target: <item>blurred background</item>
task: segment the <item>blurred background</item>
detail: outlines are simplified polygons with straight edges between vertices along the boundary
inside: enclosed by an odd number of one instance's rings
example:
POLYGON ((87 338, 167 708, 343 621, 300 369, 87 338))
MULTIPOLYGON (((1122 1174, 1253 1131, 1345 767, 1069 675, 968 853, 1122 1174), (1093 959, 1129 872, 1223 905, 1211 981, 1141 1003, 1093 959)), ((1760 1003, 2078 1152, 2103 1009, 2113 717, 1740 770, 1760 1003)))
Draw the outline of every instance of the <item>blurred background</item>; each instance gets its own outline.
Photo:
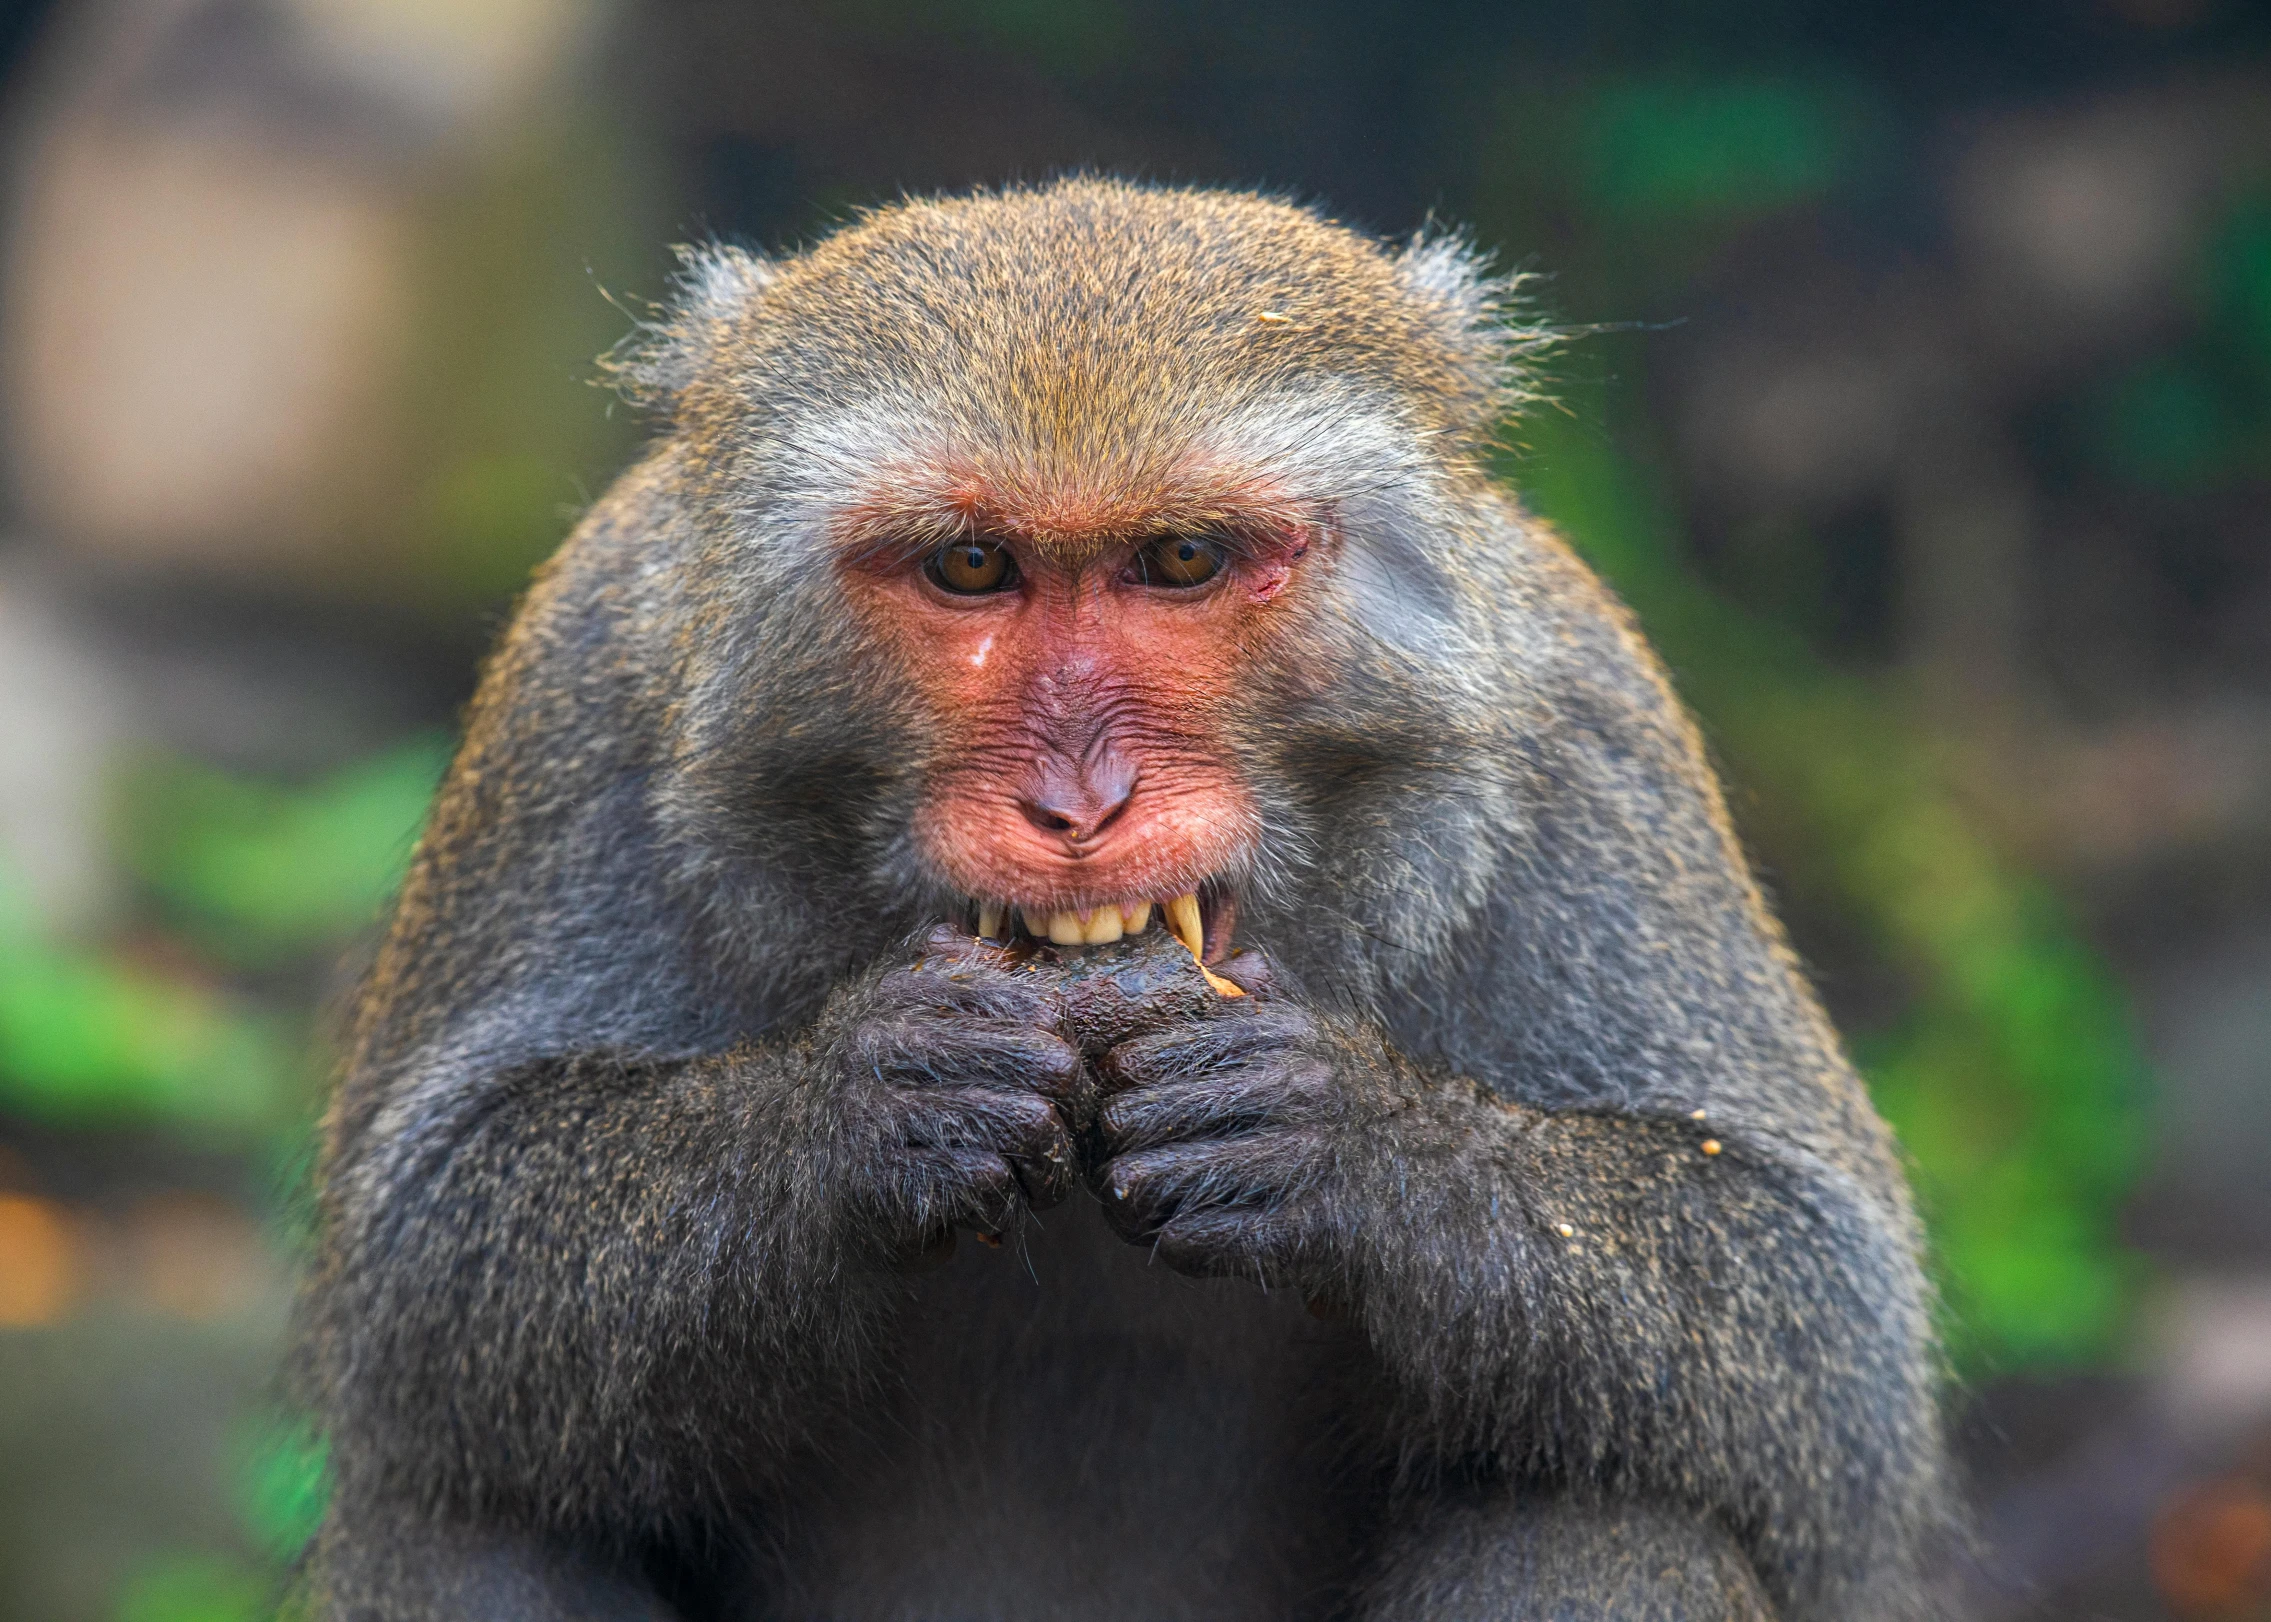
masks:
POLYGON ((1703 720, 1755 857, 1910 1154, 1934 1243, 1981 1552, 1946 1573, 1951 1618, 2271 1619, 2271 16, 2238 0, 1405 0, 986 0, 922 7, 891 0, 51 0, 0 12, 0 1617, 40 1622, 235 1622, 260 1616, 323 1501, 323 1445, 280 1402, 277 1376, 333 1007, 408 852, 483 647, 520 584, 637 445, 639 426, 592 383, 593 361, 667 285, 670 242, 712 234, 788 249, 899 193, 1041 177, 1072 167, 1280 190, 1384 237, 1461 221, 1581 337, 1549 362, 1552 405, 1509 427, 1506 471, 1633 603, 1703 720))

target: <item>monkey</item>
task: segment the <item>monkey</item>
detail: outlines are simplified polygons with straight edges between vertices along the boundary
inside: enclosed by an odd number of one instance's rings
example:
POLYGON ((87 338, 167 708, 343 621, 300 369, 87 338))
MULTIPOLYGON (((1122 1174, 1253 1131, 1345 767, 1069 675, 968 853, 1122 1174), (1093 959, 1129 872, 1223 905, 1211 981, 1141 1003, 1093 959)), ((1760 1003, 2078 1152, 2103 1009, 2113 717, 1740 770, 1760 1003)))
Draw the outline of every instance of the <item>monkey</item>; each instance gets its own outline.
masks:
POLYGON ((310 1614, 331 1618, 1852 1619, 1918 1616, 1950 1506, 1929 1285, 1897 1153, 1747 866, 1695 728, 1626 610, 1493 472, 1492 449, 1552 334, 1461 236, 1383 244, 1294 201, 1086 177, 878 207, 791 256, 689 249, 674 297, 608 363, 657 432, 539 575, 487 663, 451 767, 352 1015, 326 1139, 305 1333, 308 1390, 331 1443, 332 1497, 303 1576, 310 1614))

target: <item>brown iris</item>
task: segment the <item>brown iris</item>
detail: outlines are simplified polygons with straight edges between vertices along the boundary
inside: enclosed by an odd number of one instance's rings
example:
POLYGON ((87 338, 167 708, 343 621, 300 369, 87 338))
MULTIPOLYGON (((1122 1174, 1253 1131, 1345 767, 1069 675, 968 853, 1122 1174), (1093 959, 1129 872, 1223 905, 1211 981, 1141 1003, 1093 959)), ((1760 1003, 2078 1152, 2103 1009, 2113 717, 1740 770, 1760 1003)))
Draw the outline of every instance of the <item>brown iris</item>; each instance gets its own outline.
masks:
POLYGON ((1003 590, 1015 580, 1015 567, 1007 550, 996 542, 974 539, 954 542, 941 549, 928 563, 927 572, 932 580, 947 590, 958 594, 975 595, 1003 590))
POLYGON ((1149 541, 1137 553, 1137 567, 1145 583, 1178 588, 1194 587, 1206 583, 1218 573, 1225 560, 1225 550, 1220 543, 1204 536, 1188 535, 1167 535, 1149 541))

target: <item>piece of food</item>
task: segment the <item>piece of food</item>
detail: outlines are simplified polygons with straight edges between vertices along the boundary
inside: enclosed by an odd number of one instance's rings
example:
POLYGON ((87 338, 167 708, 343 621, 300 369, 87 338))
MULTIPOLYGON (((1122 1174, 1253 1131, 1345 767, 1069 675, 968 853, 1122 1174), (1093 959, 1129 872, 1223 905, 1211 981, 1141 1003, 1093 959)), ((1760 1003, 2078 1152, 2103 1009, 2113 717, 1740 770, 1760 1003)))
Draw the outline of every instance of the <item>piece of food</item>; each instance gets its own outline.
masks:
POLYGON ((1187 893, 1167 902, 1165 909, 1166 926, 1190 952, 1210 987, 1223 997, 1241 997, 1246 995, 1243 989, 1209 969, 1203 961, 1203 927, 1199 905, 1195 894, 1187 893))

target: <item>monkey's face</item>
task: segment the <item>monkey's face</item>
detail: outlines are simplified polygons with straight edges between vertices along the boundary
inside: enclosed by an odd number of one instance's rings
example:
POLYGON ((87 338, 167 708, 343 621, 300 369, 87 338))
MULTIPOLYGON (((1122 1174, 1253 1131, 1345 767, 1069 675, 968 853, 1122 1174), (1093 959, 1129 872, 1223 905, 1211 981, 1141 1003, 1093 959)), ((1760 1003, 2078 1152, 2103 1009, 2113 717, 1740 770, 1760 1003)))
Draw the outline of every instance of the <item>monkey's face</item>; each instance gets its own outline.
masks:
POLYGON ((925 861, 972 904, 972 920, 983 934, 1025 932, 1063 944, 1107 942, 1144 928, 1154 915, 1210 958, 1227 948, 1235 905, 1230 877, 1250 868, 1265 824, 1232 742, 1241 703, 1255 703, 1255 660, 1298 624, 1320 524, 1266 499, 1226 500, 1218 479, 1104 492, 1004 488, 964 475, 951 489, 951 540, 908 542, 904 494, 874 526, 853 522, 841 574, 854 608, 922 704, 930 757, 912 835, 925 861))
POLYGON ((662 797, 689 817, 687 849, 726 845, 772 889, 751 914, 802 904, 822 929, 863 912, 897 925, 959 905, 968 924, 1099 943, 1168 911, 1210 958, 1225 950, 1240 906, 1256 940, 1366 943, 1395 906, 1402 940, 1443 933, 1442 918, 1486 893, 1471 867, 1498 846, 1467 826, 1487 813, 1470 761, 1495 723, 1477 649, 1493 634, 1484 545, 1478 451, 1508 388, 1509 340, 1493 320, 1495 291, 1453 244, 1421 242, 1400 256, 1285 204, 1074 181, 1048 190, 888 209, 785 263, 722 251, 695 259, 685 304, 633 354, 626 375, 673 412, 673 459, 700 545, 688 621, 673 641, 684 782, 662 797))

